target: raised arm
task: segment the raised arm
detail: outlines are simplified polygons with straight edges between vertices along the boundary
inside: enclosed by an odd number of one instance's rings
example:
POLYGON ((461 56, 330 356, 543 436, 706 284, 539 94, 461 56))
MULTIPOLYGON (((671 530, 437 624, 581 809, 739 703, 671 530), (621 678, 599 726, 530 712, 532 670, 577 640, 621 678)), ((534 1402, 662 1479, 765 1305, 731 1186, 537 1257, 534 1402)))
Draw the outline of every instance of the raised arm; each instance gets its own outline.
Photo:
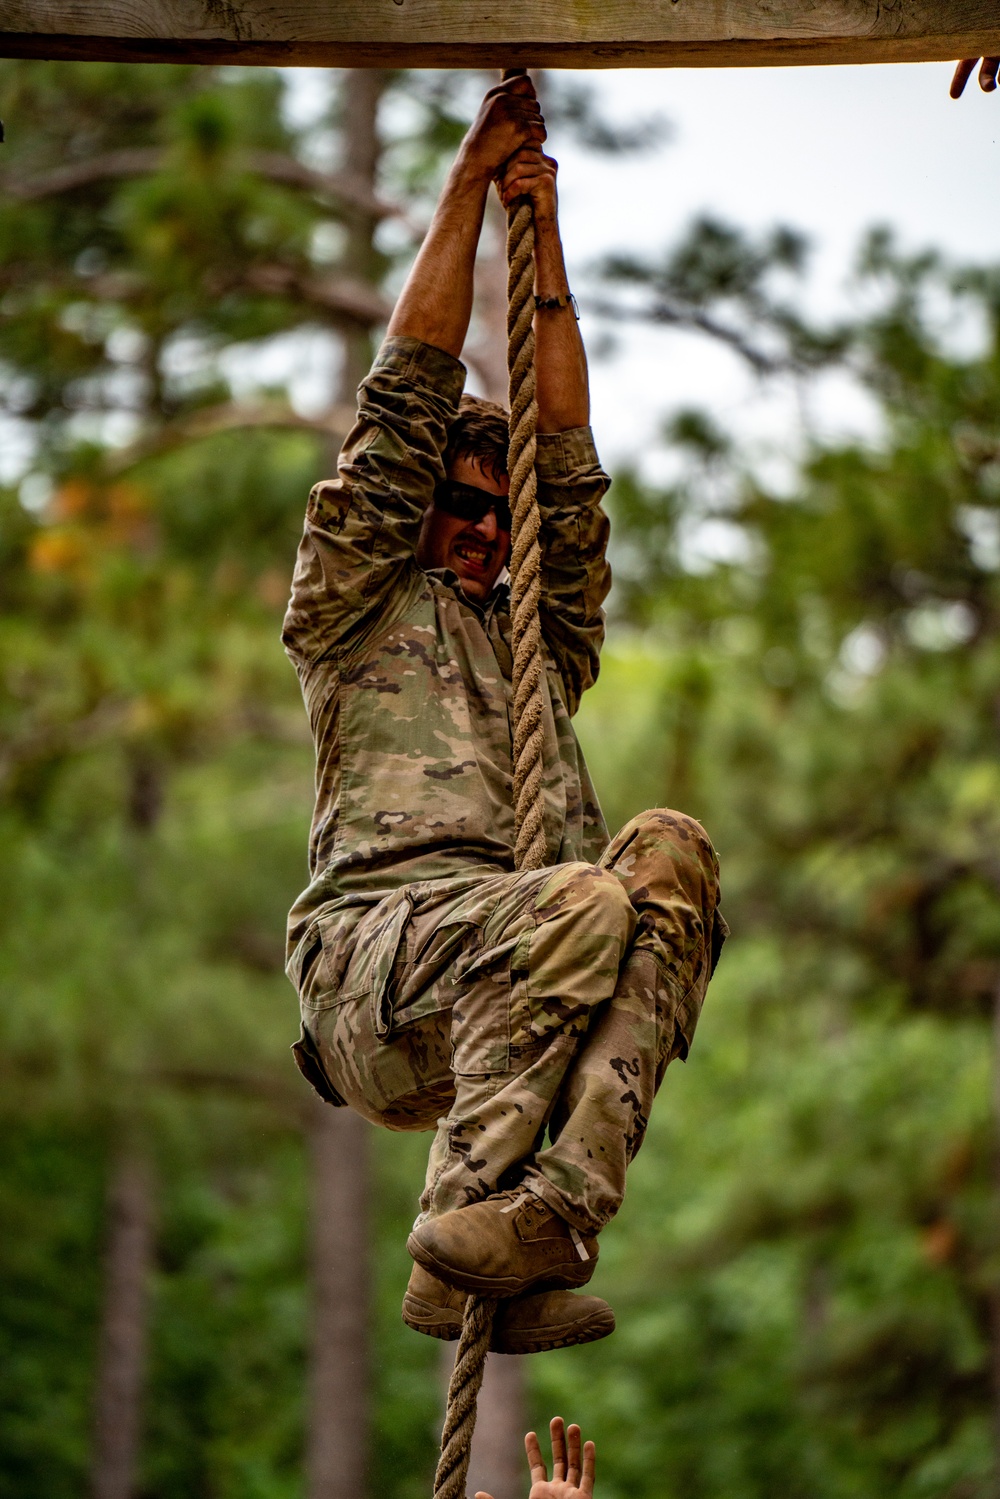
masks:
POLYGON ((490 89, 461 146, 438 203, 432 222, 390 320, 387 334, 413 337, 459 357, 464 343, 472 310, 474 268, 487 194, 495 176, 506 161, 527 143, 542 144, 546 133, 532 83, 522 75, 490 89))
POLYGON ((505 205, 520 194, 531 197, 535 218, 536 297, 544 304, 535 313, 538 432, 536 463, 543 557, 541 616, 543 634, 560 670, 570 714, 576 713, 582 693, 595 681, 604 634, 602 605, 610 586, 610 571, 605 558, 609 524, 599 504, 609 482, 598 461, 589 426, 589 394, 586 355, 568 285, 558 224, 555 161, 535 147, 522 149, 508 165, 499 187, 505 205))
POLYGON ((558 222, 558 208, 556 182, 557 163, 536 147, 525 147, 508 162, 499 190, 505 208, 518 196, 528 196, 532 201, 535 224, 535 295, 541 304, 535 315, 535 350, 539 433, 556 433, 587 426, 589 419, 589 396, 587 362, 574 305, 571 301, 558 222))
POLYGON ((471 310, 474 264, 486 196, 495 173, 524 143, 544 140, 544 129, 531 81, 521 77, 490 90, 463 143, 443 191, 430 228, 392 316, 384 345, 360 390, 357 422, 341 451, 336 479, 317 486, 310 498, 283 635, 287 649, 300 660, 313 661, 390 607, 405 605, 405 578, 416 579, 414 555, 424 514, 443 471, 443 453, 465 378, 458 360, 471 310))

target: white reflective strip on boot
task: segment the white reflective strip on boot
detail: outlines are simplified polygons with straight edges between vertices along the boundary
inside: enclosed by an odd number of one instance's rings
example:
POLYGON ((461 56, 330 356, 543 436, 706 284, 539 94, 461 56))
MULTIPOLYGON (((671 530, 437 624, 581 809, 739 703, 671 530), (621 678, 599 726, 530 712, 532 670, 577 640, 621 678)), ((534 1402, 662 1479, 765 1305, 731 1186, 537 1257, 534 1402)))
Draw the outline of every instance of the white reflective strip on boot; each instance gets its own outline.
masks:
POLYGON ((571 1225, 567 1224, 570 1235, 576 1247, 579 1257, 584 1261, 589 1260, 590 1256, 586 1248, 578 1231, 571 1225))

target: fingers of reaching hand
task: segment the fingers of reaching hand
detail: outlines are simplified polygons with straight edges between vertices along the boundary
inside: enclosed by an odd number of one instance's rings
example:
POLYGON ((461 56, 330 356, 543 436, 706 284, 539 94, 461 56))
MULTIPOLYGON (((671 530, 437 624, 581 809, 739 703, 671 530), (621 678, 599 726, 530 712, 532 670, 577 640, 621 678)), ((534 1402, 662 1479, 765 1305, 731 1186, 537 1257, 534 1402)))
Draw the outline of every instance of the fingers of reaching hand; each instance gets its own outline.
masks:
POLYGON ((596 1451, 594 1443, 589 1441, 583 1445, 583 1459, 581 1465, 581 1429, 577 1424, 571 1424, 566 1432, 566 1438, 568 1450, 566 1478, 568 1484, 582 1494, 592 1495, 595 1470, 596 1451))
POLYGON ((583 1466, 582 1481, 580 1485, 581 1493, 588 1497, 593 1495, 596 1472, 596 1447, 593 1441, 588 1440, 583 1446, 583 1466))
POLYGON ((960 98, 970 77, 979 65, 979 86, 985 92, 995 91, 997 87, 997 76, 1000 69, 1000 57, 966 58, 957 64, 950 88, 950 96, 955 99, 960 98))
MULTIPOLYGON (((566 1428, 561 1417, 554 1417, 550 1423, 553 1467, 553 1484, 562 1483, 573 1493, 578 1493, 588 1499, 593 1495, 596 1467, 596 1448, 591 1440, 583 1444, 581 1461, 581 1429, 575 1423, 566 1428)), ((536 1432, 526 1433, 525 1446, 531 1477, 532 1486, 547 1483, 547 1470, 536 1432)), ((476 1499, 489 1499, 477 1494, 476 1499)))
POLYGON ((978 59, 964 59, 957 64, 950 88, 950 96, 955 99, 960 98, 968 80, 976 66, 978 59))
POLYGON ((545 1463, 543 1459, 537 1435, 533 1430, 525 1435, 525 1447, 532 1485, 547 1482, 547 1472, 545 1463))
POLYGON ((566 1433, 568 1452, 566 1479, 571 1486, 579 1486, 581 1477, 581 1432, 579 1426, 571 1423, 566 1433))
POLYGON ((566 1437, 564 1423, 561 1417, 554 1417, 550 1422, 550 1437, 552 1449, 553 1465, 553 1480, 564 1480, 567 1476, 567 1462, 566 1437))

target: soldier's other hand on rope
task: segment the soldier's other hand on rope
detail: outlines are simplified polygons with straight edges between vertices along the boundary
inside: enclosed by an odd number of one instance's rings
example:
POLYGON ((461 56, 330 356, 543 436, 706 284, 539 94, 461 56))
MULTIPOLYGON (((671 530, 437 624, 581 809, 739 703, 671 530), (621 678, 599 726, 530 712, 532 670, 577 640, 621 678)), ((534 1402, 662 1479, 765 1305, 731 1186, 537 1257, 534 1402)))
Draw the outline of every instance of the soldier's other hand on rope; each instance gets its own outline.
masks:
POLYGON ((997 79, 1000 68, 1000 57, 989 57, 964 59, 957 64, 950 88, 950 96, 956 100, 962 95, 969 78, 979 65, 978 77, 980 88, 985 92, 994 92, 997 88, 997 79))
POLYGON ((540 219, 555 220, 557 216, 557 195, 556 182, 558 166, 554 158, 545 155, 538 146, 525 146, 506 161, 497 178, 497 191, 506 210, 516 198, 524 196, 531 199, 536 225, 540 219))
MULTIPOLYGON (((562 1418, 556 1417, 549 1423, 553 1457, 553 1478, 548 1480, 546 1467, 536 1433, 530 1431, 525 1438, 525 1447, 531 1475, 530 1499, 591 1499, 594 1490, 595 1470, 595 1444, 591 1441, 586 1442, 581 1449, 581 1432, 578 1425, 571 1425, 566 1431, 562 1418)), ((490 1495, 480 1492, 474 1499, 491 1499, 490 1495)))

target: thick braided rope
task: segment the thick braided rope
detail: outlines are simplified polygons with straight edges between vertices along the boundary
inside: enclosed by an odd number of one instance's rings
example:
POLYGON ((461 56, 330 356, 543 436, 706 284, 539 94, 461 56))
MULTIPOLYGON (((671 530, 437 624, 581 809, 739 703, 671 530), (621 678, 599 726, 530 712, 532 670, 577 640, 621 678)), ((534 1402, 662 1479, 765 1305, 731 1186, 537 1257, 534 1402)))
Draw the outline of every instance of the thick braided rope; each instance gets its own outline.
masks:
MULTIPOLYGON (((518 870, 539 869, 546 863, 543 824, 543 650, 538 608, 541 590, 540 522, 535 471, 537 415, 534 326, 534 223, 530 201, 521 200, 508 211, 508 359, 510 416, 508 465, 512 519, 511 590, 513 665, 513 770, 515 829, 515 865, 518 870)), ((440 1457, 435 1477, 434 1499, 464 1499, 478 1401, 497 1303, 488 1297, 468 1296, 454 1371, 449 1386, 440 1457)))
MULTIPOLYGON (((534 466, 537 413, 534 362, 534 228, 531 205, 523 201, 511 210, 508 221, 508 363, 510 386, 510 440, 509 447, 510 505, 513 519, 511 563, 514 722, 513 763, 515 817, 515 864, 518 869, 536 869, 544 865, 542 774, 542 643, 538 609, 541 581, 540 523, 534 466)), ((479 1397, 497 1301, 471 1295, 467 1301, 455 1367, 449 1386, 440 1457, 434 1482, 434 1499, 466 1499, 465 1489, 479 1397)))
POLYGON ((482 1383, 497 1301, 486 1297, 470 1296, 467 1301, 454 1370, 449 1383, 446 1415, 441 1441, 441 1454, 434 1479, 434 1499, 466 1499, 466 1482, 471 1453, 472 1438, 475 1425, 477 1397, 482 1383))
POLYGON ((521 871, 542 868, 546 860, 543 830, 543 650, 538 608, 541 590, 540 522, 535 471, 537 408, 534 357, 534 225, 530 202, 522 200, 508 211, 508 358, 510 405, 509 468, 512 521, 511 584, 514 725, 513 742, 513 770, 515 825, 515 866, 521 871))

